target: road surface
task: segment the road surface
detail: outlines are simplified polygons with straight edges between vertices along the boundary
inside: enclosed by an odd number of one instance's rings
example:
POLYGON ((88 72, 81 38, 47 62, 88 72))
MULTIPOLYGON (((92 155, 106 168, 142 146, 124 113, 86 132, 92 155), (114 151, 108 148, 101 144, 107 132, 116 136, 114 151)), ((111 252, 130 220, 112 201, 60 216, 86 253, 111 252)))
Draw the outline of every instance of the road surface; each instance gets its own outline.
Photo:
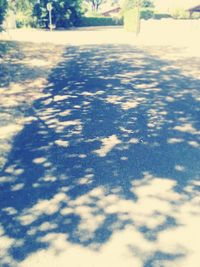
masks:
MULTIPOLYGON (((195 61, 189 67, 184 60, 169 57, 178 53, 175 48, 165 47, 141 47, 125 44, 108 44, 49 47, 47 57, 41 60, 45 50, 37 57, 21 58, 21 70, 25 74, 11 81, 14 92, 5 94, 5 88, 10 85, 4 81, 4 91, 5 100, 1 107, 1 112, 4 116, 17 117, 13 128, 6 128, 6 124, 1 127, 1 139, 8 147, 8 151, 3 154, 0 182, 1 189, 0 260, 2 267, 55 267, 103 267, 108 267, 198 266, 200 251, 199 237, 200 209, 199 181, 200 165, 200 119, 200 81, 197 77, 195 61), (55 55, 59 50, 59 60, 51 60, 51 72, 47 70, 49 54, 55 55), (29 76, 33 74, 29 90, 26 83, 29 76), (19 98, 19 91, 23 89, 24 98, 19 98), (8 141, 6 136, 12 132, 11 137, 8 141), (24 63, 32 61, 31 67, 24 63), (39 85, 32 82, 40 81, 39 85), (7 100, 12 101, 6 106, 7 100), (17 96, 18 102, 14 104, 17 96)), ((23 44, 27 53, 32 49, 32 45, 23 44)), ((38 45, 33 45, 38 53, 38 45)))

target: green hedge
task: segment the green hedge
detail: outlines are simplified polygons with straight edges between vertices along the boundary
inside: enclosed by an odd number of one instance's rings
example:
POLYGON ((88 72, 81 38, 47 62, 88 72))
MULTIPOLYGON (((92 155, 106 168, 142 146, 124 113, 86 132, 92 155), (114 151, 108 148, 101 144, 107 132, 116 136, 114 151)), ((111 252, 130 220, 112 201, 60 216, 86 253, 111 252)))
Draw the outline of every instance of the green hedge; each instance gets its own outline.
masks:
POLYGON ((171 16, 175 19, 189 19, 190 17, 189 12, 183 9, 179 8, 175 9, 171 11, 171 16))
POLYGON ((154 13, 153 9, 149 9, 145 8, 146 9, 142 9, 140 13, 141 20, 142 19, 143 19, 147 20, 153 18, 154 18, 154 13))
POLYGON ((160 20, 161 19, 171 18, 172 16, 170 14, 162 13, 155 13, 154 15, 154 19, 160 20))
POLYGON ((123 25, 123 21, 122 19, 103 17, 82 17, 80 21, 80 22, 79 26, 83 27, 92 26, 108 26, 119 25, 123 25))

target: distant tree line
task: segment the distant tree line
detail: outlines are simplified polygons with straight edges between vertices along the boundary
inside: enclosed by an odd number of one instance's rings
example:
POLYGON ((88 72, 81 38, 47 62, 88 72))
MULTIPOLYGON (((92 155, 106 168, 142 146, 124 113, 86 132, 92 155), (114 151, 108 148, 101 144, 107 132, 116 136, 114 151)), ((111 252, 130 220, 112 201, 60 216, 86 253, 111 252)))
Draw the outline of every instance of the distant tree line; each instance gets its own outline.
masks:
MULTIPOLYGON (((121 0, 0 0, 0 24, 1 26, 7 11, 8 15, 10 10, 14 14, 17 22, 17 27, 22 27, 26 26, 35 27, 49 27, 49 14, 47 8, 47 4, 51 2, 52 8, 52 22, 56 28, 65 28, 73 26, 77 26, 81 24, 81 19, 84 15, 84 3, 88 4, 94 12, 98 12, 100 6, 105 3, 111 1, 108 3, 116 4, 121 2, 121 0)), ((128 10, 134 7, 139 3, 142 8, 149 8, 153 7, 152 0, 125 0, 122 9, 124 10, 128 10)))
POLYGON ((66 27, 79 25, 78 24, 82 14, 82 5, 81 7, 82 0, 0 0, 0 24, 2 24, 7 11, 12 10, 16 16, 17 26, 22 27, 20 26, 47 27, 48 25, 48 16, 47 3, 52 3, 52 22, 58 27, 66 27))

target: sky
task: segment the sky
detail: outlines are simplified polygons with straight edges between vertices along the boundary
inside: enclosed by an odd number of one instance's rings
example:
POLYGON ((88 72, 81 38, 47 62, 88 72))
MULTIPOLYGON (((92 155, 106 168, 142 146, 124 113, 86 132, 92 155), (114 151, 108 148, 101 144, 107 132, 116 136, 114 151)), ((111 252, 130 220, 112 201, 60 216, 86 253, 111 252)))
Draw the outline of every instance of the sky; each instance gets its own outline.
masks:
POLYGON ((200 4, 200 0, 154 0, 154 3, 157 8, 162 10, 166 10, 174 8, 182 7, 183 8, 189 8, 197 5, 200 4))
MULTIPOLYGON (((157 9, 163 11, 168 11, 169 9, 178 8, 186 8, 186 9, 197 5, 199 4, 200 6, 200 0, 152 0, 154 3, 157 9)), ((110 8, 111 4, 113 1, 111 0, 107 0, 106 4, 102 5, 102 8, 103 10, 108 9, 110 8)), ((119 4, 121 2, 123 2, 123 0, 119 0, 119 4)))

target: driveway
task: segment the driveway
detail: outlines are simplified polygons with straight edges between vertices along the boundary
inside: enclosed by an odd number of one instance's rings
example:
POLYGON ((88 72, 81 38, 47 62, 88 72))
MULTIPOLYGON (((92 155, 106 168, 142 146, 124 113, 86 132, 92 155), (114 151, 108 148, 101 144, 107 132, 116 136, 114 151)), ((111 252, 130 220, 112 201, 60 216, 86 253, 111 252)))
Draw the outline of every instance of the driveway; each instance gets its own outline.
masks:
MULTIPOLYGON (((22 121, 9 140, 9 149, 3 155, 0 183, 1 187, 0 260, 2 267, 55 267, 103 267, 131 267, 174 266, 179 267, 198 266, 200 251, 199 231, 200 213, 199 175, 200 171, 200 101, 200 81, 197 75, 197 63, 194 59, 190 67, 186 64, 187 60, 179 56, 182 51, 170 46, 154 47, 142 47, 119 43, 90 44, 64 46, 52 46, 46 49, 46 60, 34 61, 28 72, 24 57, 22 64, 24 76, 10 83, 22 85, 25 98, 12 107, 12 101, 7 108, 2 104, 2 112, 8 112, 13 119, 18 114, 22 121), (46 79, 28 89, 33 94, 26 94, 27 76, 34 74, 29 84, 41 78, 46 79), (43 62, 48 62, 50 53, 55 56, 48 68, 43 62)), ((36 51, 40 50, 37 45, 21 44, 27 54, 31 47, 37 47, 36 51)), ((14 99, 16 94, 10 94, 14 99)))

